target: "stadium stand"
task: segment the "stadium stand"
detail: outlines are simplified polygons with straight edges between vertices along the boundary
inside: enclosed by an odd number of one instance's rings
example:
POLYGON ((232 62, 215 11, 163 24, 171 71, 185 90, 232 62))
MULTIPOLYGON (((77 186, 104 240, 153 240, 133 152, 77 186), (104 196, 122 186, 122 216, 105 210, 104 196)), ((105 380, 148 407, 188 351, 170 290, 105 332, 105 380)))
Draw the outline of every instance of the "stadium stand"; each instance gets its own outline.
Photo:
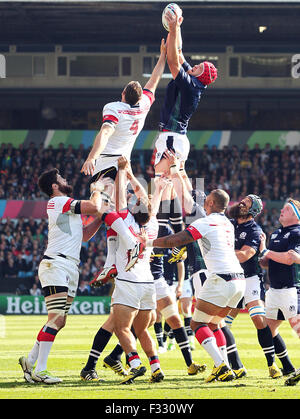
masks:
MULTIPOLYGON (((1 79, 0 112, 0 292, 34 293, 39 285, 36 274, 39 261, 46 244, 45 198, 37 188, 37 178, 42 171, 54 166, 74 185, 74 196, 80 199, 88 196, 88 178, 79 173, 101 121, 99 119, 103 105, 113 100, 119 100, 121 90, 130 79, 145 82, 157 58, 159 42, 165 32, 161 24, 162 2, 143 2, 143 7, 136 7, 135 2, 118 2, 118 13, 113 2, 61 2, 52 7, 50 3, 20 2, 17 8, 11 1, 0 4, 0 53, 6 60, 6 78, 1 79), (144 31, 144 17, 146 13, 149 30, 144 31)), ((299 52, 299 31, 298 18, 300 6, 286 2, 256 2, 255 6, 241 2, 183 2, 185 21, 184 44, 185 56, 195 63, 201 58, 212 60, 220 70, 218 82, 201 101, 198 114, 191 120, 189 135, 191 150, 186 167, 190 178, 204 178, 206 193, 216 187, 226 189, 234 202, 248 193, 260 194, 264 202, 264 210, 258 218, 259 223, 267 234, 277 225, 278 210, 287 195, 299 200, 300 130, 299 75, 292 72, 292 57, 299 52), (268 22, 264 32, 260 32, 260 20, 268 22), (202 23, 199 27, 199 6, 202 23)), ((152 146, 157 130, 160 109, 170 74, 166 66, 166 77, 161 80, 154 104, 132 154, 132 168, 137 177, 150 181, 154 173, 151 164, 152 146)), ((92 241, 82 247, 81 279, 78 294, 95 292, 86 286, 94 270, 103 264, 105 253, 105 232, 102 228, 92 241)), ((109 286, 97 289, 96 293, 109 293, 109 286)))

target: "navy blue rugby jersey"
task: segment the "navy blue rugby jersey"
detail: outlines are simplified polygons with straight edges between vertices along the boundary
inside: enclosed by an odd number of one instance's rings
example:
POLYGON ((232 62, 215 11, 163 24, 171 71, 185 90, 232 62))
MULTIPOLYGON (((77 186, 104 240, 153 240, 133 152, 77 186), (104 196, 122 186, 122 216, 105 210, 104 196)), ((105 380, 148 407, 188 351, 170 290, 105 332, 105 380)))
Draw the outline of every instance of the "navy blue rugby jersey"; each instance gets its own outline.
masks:
MULTIPOLYGON (((273 232, 270 238, 268 249, 277 252, 286 252, 289 250, 293 250, 300 254, 300 224, 290 226, 286 227, 282 227, 273 232)), ((296 286, 297 280, 297 270, 298 266, 295 264, 291 265, 287 265, 279 263, 269 259, 269 278, 271 287, 277 289, 286 288, 290 288, 296 286)))
POLYGON ((196 110, 201 97, 201 95, 206 88, 197 78, 185 73, 192 67, 187 63, 185 61, 182 65, 176 79, 172 79, 167 86, 164 103, 161 111, 160 118, 159 129, 175 132, 181 134, 186 134, 187 132, 188 124, 191 117, 196 110))
MULTIPOLYGON (((187 257, 185 261, 186 269, 186 275, 185 279, 190 276, 202 269, 206 269, 206 265, 202 256, 198 241, 194 241, 186 245, 187 249, 187 257)), ((197 190, 193 190, 192 195, 195 202, 191 214, 185 216, 185 223, 186 227, 199 218, 205 217, 206 215, 203 205, 205 200, 205 195, 203 191, 197 190)))
POLYGON ((262 271, 260 266, 258 262, 259 249, 260 243, 260 236, 263 232, 260 226, 253 219, 248 221, 240 224, 235 220, 230 219, 233 225, 235 230, 235 249, 239 250, 245 245, 253 248, 257 252, 250 259, 243 263, 240 264, 244 270, 245 277, 251 277, 255 275, 262 276, 262 271))
MULTIPOLYGON (((166 248, 154 248, 153 251, 154 254, 162 254, 165 256, 159 257, 154 257, 150 264, 150 269, 155 281, 161 277, 165 277, 165 279, 170 276, 170 280, 173 280, 174 273, 173 270, 174 270, 172 265, 177 265, 175 264, 168 264, 168 260, 172 255, 172 249, 166 248)), ((168 236, 166 235, 174 234, 170 226, 160 226, 160 232, 159 237, 168 236)))
POLYGON ((186 245, 187 249, 187 257, 185 260, 185 279, 189 278, 195 273, 202 269, 206 269, 206 266, 203 258, 201 252, 198 242, 199 241, 194 241, 186 245))

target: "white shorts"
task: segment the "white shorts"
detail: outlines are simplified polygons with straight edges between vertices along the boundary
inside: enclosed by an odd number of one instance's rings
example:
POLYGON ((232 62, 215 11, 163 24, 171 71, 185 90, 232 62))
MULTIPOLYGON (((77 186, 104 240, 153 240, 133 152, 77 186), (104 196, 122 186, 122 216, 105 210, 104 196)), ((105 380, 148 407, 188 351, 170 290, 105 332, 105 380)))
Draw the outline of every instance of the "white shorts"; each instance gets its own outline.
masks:
POLYGON ((246 305, 251 302, 256 300, 260 300, 261 288, 261 281, 258 275, 253 275, 255 276, 245 278, 246 280, 246 288, 244 298, 244 304, 246 305))
POLYGON ((169 149, 174 149, 176 156, 180 161, 184 162, 187 160, 190 149, 190 143, 187 136, 180 134, 172 132, 160 132, 158 138, 155 143, 156 152, 154 165, 157 165, 160 161, 165 151, 169 149))
MULTIPOLYGON (((186 280, 184 280, 183 283, 182 293, 180 297, 179 296, 179 300, 183 298, 192 298, 193 296, 193 291, 190 279, 186 280)), ((178 282, 173 282, 173 284, 168 287, 170 288, 172 295, 174 295, 176 299, 176 289, 178 285, 178 282)))
POLYGON ((181 296, 180 295, 179 299, 186 298, 192 298, 193 296, 193 291, 191 281, 190 279, 187 279, 183 281, 183 288, 181 296))
POLYGON ((207 272, 205 281, 201 287, 198 285, 196 292, 196 298, 206 301, 219 307, 227 307, 235 308, 240 300, 244 295, 245 291, 246 283, 245 279, 237 279, 229 281, 225 281, 225 280, 214 273, 207 272))
POLYGON ((79 272, 78 267, 76 263, 68 259, 58 257, 54 259, 43 259, 40 263, 38 273, 39 278, 42 288, 49 286, 61 286, 68 287, 68 296, 75 297, 78 286, 79 276, 79 272))
POLYGON ((118 169, 118 160, 121 155, 109 156, 101 156, 101 155, 96 159, 95 169, 94 173, 96 174, 101 171, 107 169, 111 167, 115 167, 117 171, 118 169))
POLYGON ((152 310, 156 309, 156 297, 155 286, 153 282, 146 283, 132 282, 121 280, 117 278, 115 280, 115 288, 112 295, 112 305, 120 304, 134 308, 138 310, 152 310))
POLYGON ((192 275, 195 298, 197 299, 201 298, 199 296, 201 292, 203 285, 201 280, 200 275, 203 274, 207 277, 208 271, 209 270, 203 269, 197 272, 192 275))
POLYGON ((159 279, 155 280, 154 281, 156 293, 156 301, 169 296, 170 297, 173 299, 176 298, 174 289, 168 285, 164 277, 160 277, 159 279))
POLYGON ((287 320, 297 315, 298 301, 297 290, 294 286, 293 288, 282 289, 278 289, 270 288, 266 291, 265 303, 266 317, 270 319, 277 320, 287 320), (280 310, 285 318, 278 317, 280 310))

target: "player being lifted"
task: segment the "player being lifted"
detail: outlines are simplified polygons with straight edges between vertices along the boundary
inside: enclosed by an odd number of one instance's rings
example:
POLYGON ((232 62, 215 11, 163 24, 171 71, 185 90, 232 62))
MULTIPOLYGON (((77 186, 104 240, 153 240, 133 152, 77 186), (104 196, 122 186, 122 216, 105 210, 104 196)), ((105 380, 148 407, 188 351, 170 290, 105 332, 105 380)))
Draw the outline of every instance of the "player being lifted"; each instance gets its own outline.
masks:
MULTIPOLYGON (((123 90, 121 96, 121 101, 112 102, 105 105, 103 109, 103 122, 100 130, 96 137, 92 148, 80 171, 87 175, 93 175, 91 182, 95 182, 100 176, 108 177, 112 179, 112 183, 117 182, 118 160, 119 156, 124 156, 129 161, 134 144, 139 134, 143 127, 147 115, 155 99, 154 95, 159 82, 164 71, 166 58, 166 45, 163 38, 160 47, 160 55, 157 63, 154 68, 150 78, 143 89, 138 81, 132 81, 127 84, 123 90)), ((115 241, 112 239, 108 239, 107 244, 108 257, 102 274, 104 278, 107 273, 111 272, 111 267, 109 263, 109 254, 115 255, 115 241)), ((135 262, 142 251, 140 244, 136 245, 129 254, 128 269, 135 262)))
MULTIPOLYGON (((166 89, 165 98, 160 117, 159 128, 160 132, 155 144, 155 159, 154 163, 156 176, 160 176, 165 171, 169 169, 164 157, 165 150, 173 150, 180 162, 180 169, 184 175, 184 165, 189 153, 190 145, 187 135, 188 125, 191 117, 197 109, 199 101, 207 86, 216 80, 217 76, 217 70, 212 63, 206 61, 198 64, 191 67, 186 61, 182 52, 182 47, 181 26, 183 19, 176 14, 168 12, 166 16, 169 27, 169 34, 167 40, 167 61, 172 77, 166 89)), ((182 230, 182 211, 181 207, 176 200, 176 194, 174 189, 168 189, 163 196, 158 218, 169 219, 175 232, 182 230)))

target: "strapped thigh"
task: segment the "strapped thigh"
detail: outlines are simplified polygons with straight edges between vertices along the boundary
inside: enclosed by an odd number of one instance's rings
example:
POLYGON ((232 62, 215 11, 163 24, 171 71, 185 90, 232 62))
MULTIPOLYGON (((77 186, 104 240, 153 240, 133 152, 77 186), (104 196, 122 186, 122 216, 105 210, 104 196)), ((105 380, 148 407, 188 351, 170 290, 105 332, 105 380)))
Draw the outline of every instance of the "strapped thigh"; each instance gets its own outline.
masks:
POLYGON ((51 313, 52 317, 48 324, 50 328, 56 326, 56 320, 60 317, 65 317, 67 309, 68 312, 70 305, 68 308, 67 301, 68 296, 67 294, 68 288, 66 287, 53 286, 43 287, 45 298, 45 302, 49 316, 51 313), (66 294, 64 295, 57 295, 63 292, 66 294))

